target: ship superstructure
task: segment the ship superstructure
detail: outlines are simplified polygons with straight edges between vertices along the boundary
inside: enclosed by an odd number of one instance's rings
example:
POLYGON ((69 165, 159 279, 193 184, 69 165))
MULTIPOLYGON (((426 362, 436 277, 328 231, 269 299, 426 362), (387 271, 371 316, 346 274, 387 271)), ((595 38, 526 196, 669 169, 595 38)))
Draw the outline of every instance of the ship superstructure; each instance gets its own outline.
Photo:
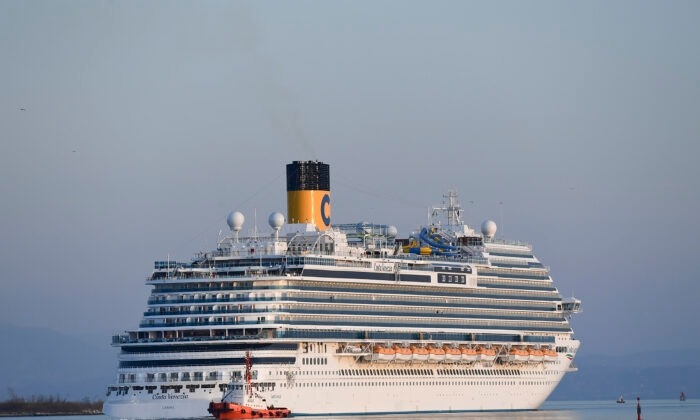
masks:
POLYGON ((455 193, 447 193, 443 206, 433 209, 434 220, 407 239, 398 239, 394 226, 367 223, 330 224, 330 168, 322 162, 303 161, 287 165, 288 220, 280 212, 269 215, 270 233, 264 236, 240 237, 245 217, 233 211, 227 219, 232 235, 219 241, 215 250, 197 255, 191 262, 157 261, 147 284, 153 288, 139 328, 114 336, 112 344, 121 348, 117 382, 108 388, 104 411, 110 417, 140 419, 204 417, 210 402, 245 386, 246 354, 251 356, 253 384, 270 405, 289 407, 296 415, 437 412, 537 409, 551 393, 567 371, 575 370, 571 362, 579 347, 569 323, 570 315, 580 310, 580 300, 564 299, 553 284, 548 268, 536 258, 529 244, 495 238, 496 223, 484 222, 479 233, 464 224, 455 193))

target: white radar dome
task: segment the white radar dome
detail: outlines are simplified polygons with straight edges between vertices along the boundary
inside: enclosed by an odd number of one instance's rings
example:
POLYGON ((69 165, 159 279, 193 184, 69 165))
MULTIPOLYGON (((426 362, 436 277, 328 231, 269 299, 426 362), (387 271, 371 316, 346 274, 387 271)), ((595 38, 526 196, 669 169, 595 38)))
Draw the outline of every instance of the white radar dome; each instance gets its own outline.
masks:
POLYGON ((232 212, 227 216, 227 223, 230 229, 237 232, 240 231, 244 223, 245 219, 244 215, 238 211, 232 212))
POLYGON ((387 236, 391 238, 393 238, 397 236, 398 232, 397 228, 394 226, 392 225, 388 227, 387 232, 387 236))
POLYGON ((487 220, 482 223, 481 227, 481 231, 484 236, 488 238, 493 238, 495 235, 497 230, 497 226, 495 222, 491 220, 487 220))
POLYGON ((275 230, 279 230, 283 225, 285 222, 285 218, 283 214, 279 212, 272 212, 268 218, 268 222, 271 228, 275 230))

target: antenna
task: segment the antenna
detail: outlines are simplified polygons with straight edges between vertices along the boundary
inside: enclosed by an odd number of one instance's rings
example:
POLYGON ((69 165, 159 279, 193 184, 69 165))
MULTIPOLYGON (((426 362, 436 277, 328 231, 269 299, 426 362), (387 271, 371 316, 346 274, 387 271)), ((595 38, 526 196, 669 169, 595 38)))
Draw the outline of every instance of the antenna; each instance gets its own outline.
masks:
POLYGON ((505 237, 504 232, 504 224, 503 217, 504 219, 503 212, 503 201, 499 201, 500 211, 500 221, 499 221, 501 233, 501 237, 503 238, 505 237))
POLYGON ((257 242, 258 237, 257 234, 257 210, 258 209, 254 208, 254 238, 257 242))

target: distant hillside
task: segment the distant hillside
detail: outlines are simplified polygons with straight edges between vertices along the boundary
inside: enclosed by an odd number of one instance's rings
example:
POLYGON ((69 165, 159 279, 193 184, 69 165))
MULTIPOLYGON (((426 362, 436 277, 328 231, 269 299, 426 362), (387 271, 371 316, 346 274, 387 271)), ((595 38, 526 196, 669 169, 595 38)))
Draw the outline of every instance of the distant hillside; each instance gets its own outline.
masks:
POLYGON ((700 350, 665 350, 663 351, 649 352, 617 356, 592 355, 580 354, 575 361, 580 371, 568 374, 552 395, 549 400, 614 400, 621 394, 630 400, 638 395, 646 399, 677 399, 682 391, 690 398, 700 398, 700 350))
POLYGON ((110 336, 106 334, 99 342, 89 336, 68 335, 44 328, 23 328, 0 325, 0 400, 11 398, 10 391, 19 397, 29 398, 33 396, 56 396, 70 400, 95 399, 103 399, 107 385, 113 381, 116 375, 117 350, 110 346, 110 336))

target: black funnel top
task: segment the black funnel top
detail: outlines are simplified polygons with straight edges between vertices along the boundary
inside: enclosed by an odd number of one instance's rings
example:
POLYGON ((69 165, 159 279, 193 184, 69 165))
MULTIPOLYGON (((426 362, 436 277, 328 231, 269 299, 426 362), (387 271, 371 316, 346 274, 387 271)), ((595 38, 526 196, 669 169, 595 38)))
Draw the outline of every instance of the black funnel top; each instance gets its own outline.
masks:
POLYGON ((287 177, 287 191, 306 191, 311 190, 330 191, 330 186, 329 165, 316 161, 296 161, 286 165, 287 177))

